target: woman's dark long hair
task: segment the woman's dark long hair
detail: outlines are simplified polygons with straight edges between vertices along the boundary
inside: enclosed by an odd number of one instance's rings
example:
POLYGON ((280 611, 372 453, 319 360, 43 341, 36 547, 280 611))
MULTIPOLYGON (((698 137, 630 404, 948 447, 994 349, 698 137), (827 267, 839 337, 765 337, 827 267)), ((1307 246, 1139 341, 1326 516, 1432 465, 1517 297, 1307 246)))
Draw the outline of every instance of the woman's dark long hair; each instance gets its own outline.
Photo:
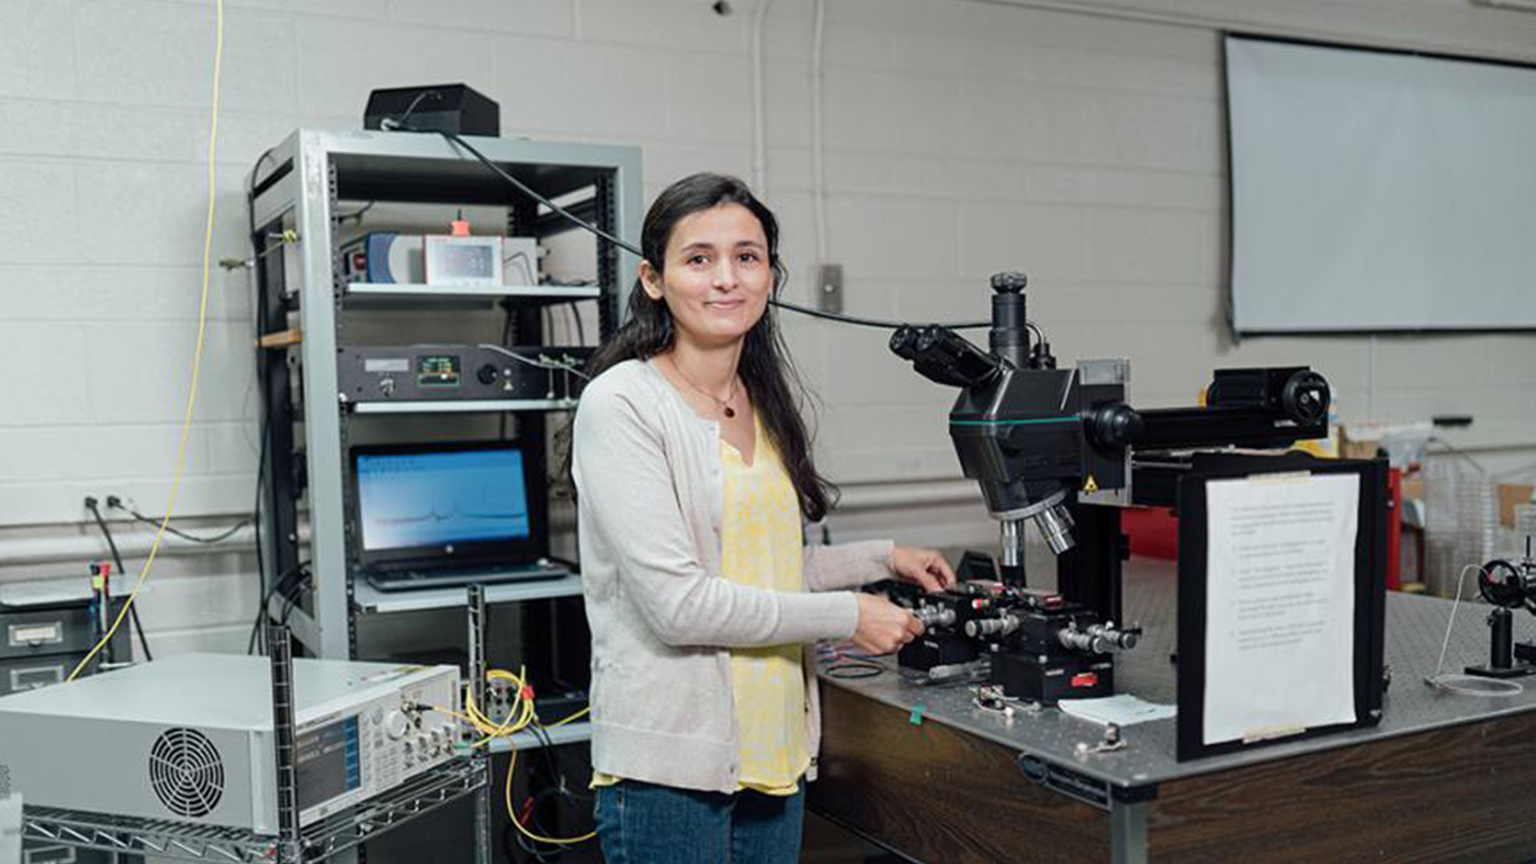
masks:
MULTIPOLYGON (((803 515, 814 522, 824 517, 835 502, 838 490, 815 469, 809 433, 800 412, 800 399, 807 392, 784 346, 776 321, 775 307, 771 303, 746 336, 737 370, 795 488, 803 515)), ((644 218, 640 244, 645 259, 659 275, 664 272, 666 247, 677 224, 687 216, 725 204, 741 204, 757 218, 765 234, 773 280, 771 296, 776 298, 786 276, 779 255, 779 226, 775 216, 737 177, 701 172, 674 182, 655 200, 644 218)), ((598 348, 585 370, 592 377, 627 359, 648 360, 671 349, 675 341, 674 319, 664 299, 652 300, 637 278, 629 297, 626 323, 598 348)), ((564 478, 570 480, 570 452, 566 446, 564 478)))

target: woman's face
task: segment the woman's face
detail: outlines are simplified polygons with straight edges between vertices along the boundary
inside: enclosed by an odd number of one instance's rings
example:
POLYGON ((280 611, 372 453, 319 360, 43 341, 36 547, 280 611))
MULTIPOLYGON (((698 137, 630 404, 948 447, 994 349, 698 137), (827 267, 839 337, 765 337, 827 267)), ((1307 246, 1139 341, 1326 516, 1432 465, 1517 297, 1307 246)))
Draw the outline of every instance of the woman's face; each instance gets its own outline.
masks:
POLYGON ((700 347, 715 347, 741 340, 763 315, 773 282, 766 237, 760 222, 746 207, 735 203, 726 203, 685 216, 675 225, 668 242, 661 274, 644 261, 639 271, 645 292, 654 299, 665 299, 680 336, 700 347))

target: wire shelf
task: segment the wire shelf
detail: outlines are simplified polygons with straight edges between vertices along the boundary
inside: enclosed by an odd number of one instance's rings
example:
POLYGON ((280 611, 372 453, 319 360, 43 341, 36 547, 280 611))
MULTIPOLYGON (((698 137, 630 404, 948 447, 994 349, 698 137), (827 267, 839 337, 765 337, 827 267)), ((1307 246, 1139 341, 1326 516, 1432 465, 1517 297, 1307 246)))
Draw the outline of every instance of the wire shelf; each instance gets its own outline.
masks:
POLYGON ((234 829, 82 812, 56 808, 24 805, 23 839, 82 849, 134 854, 150 854, 175 860, 234 862, 241 864, 277 861, 277 839, 234 829))
POLYGON ((514 301, 561 303, 599 298, 602 293, 600 288, 593 286, 561 285, 489 286, 464 286, 411 283, 388 284, 384 283, 353 282, 346 285, 346 297, 388 300, 500 299, 504 298, 514 301))
POLYGON ((562 398, 503 400, 499 399, 469 400, 417 400, 393 402, 361 402, 353 404, 353 410, 359 414, 404 414, 498 412, 521 411, 551 411, 574 410, 578 403, 576 399, 562 398))
POLYGON ((278 838, 230 828, 90 813, 29 805, 24 808, 23 839, 76 848, 141 855, 152 855, 179 861, 210 861, 231 864, 273 864, 277 862, 318 862, 355 847, 372 837, 474 793, 485 786, 487 774, 482 759, 461 759, 445 764, 355 808, 313 824, 302 831, 298 850, 281 850, 278 838))

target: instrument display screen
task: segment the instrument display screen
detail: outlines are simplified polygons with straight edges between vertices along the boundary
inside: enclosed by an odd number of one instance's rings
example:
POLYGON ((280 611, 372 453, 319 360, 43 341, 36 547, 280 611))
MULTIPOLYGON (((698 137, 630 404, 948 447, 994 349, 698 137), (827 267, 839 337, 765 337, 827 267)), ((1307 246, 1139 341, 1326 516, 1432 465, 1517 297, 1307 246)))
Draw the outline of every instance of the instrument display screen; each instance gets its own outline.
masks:
POLYGON ((352 716, 319 728, 297 734, 295 738, 295 761, 299 811, 306 810, 361 787, 361 759, 358 716, 352 716))
POLYGON ((460 357, 456 355, 422 355, 417 360, 417 384, 423 387, 459 387, 461 376, 461 366, 460 357))

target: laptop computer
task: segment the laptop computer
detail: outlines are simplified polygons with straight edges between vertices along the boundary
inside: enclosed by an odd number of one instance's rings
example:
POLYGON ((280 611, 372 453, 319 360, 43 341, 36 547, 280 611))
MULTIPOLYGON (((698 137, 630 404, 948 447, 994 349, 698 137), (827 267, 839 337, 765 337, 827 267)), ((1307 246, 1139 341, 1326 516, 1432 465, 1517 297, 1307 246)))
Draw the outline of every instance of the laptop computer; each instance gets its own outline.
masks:
POLYGON ((351 449, 353 520, 360 575, 382 591, 562 577, 570 571, 547 557, 547 496, 543 479, 533 471, 529 454, 515 441, 365 446, 351 449))

